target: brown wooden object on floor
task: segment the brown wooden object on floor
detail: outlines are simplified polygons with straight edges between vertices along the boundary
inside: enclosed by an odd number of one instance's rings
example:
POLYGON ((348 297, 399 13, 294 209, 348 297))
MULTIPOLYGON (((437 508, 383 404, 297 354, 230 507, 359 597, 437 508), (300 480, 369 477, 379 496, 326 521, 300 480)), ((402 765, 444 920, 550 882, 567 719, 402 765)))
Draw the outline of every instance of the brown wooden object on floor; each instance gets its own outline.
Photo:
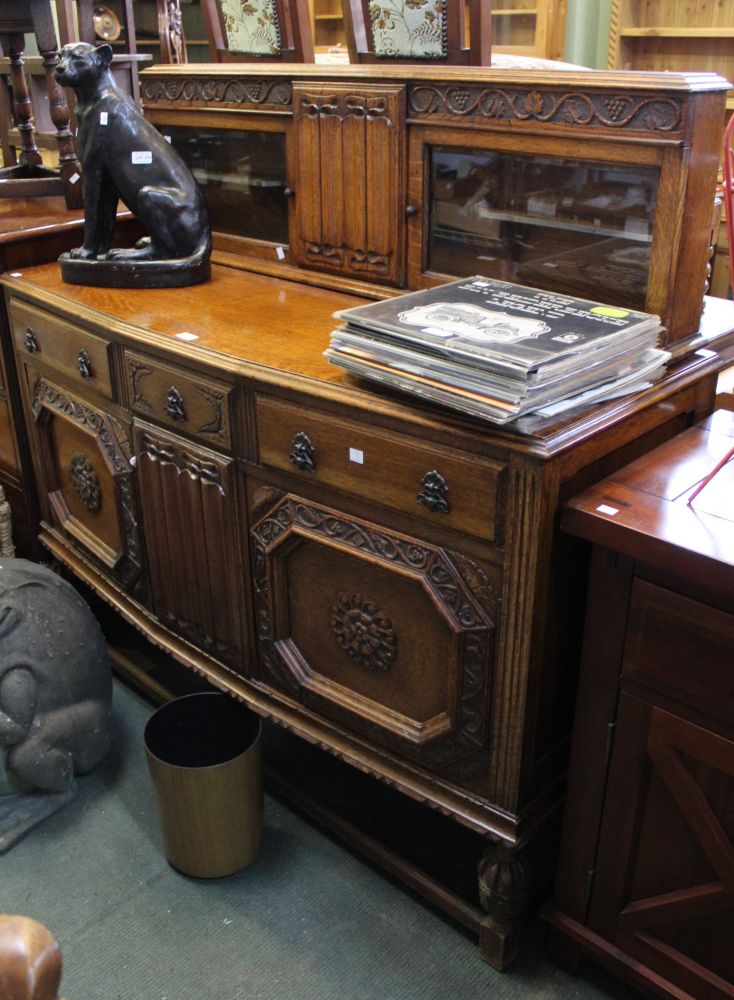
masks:
POLYGON ((569 968, 585 953, 656 997, 721 999, 734 997, 734 713, 731 677, 734 658, 734 462, 727 463, 696 493, 718 461, 730 454, 734 440, 734 413, 720 411, 577 496, 563 509, 563 528, 594 544, 585 637, 563 839, 553 906, 546 915, 551 925, 550 953, 569 968))
POLYGON ((0 14, 0 42, 10 61, 15 116, 21 137, 21 151, 17 165, 0 169, 0 195, 8 197, 27 197, 63 194, 68 208, 81 207, 82 189, 79 166, 69 125, 69 112, 63 92, 54 79, 53 73, 56 62, 57 42, 49 0, 4 0, 0 14), (23 69, 23 60, 26 33, 35 35, 44 66, 52 121, 55 127, 59 153, 59 167, 57 171, 44 167, 34 137, 33 113, 27 81, 23 69))
POLYGON ((0 914, 0 1000, 61 1000, 59 993, 62 971, 62 955, 56 938, 43 924, 24 916, 0 914))

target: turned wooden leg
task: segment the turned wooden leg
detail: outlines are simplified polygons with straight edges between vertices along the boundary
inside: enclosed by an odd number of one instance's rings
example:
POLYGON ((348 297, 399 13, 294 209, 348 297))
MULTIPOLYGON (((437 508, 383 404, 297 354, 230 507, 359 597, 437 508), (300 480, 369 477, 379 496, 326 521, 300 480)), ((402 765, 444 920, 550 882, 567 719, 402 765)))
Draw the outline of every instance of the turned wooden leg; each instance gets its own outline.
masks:
POLYGON ((512 963, 518 953, 521 922, 527 903, 530 878, 527 864, 512 845, 500 842, 487 848, 480 859, 478 873, 480 903, 487 915, 481 925, 479 946, 481 957, 496 969, 502 971, 512 963))
POLYGON ((13 33, 5 36, 8 40, 8 54, 13 94, 14 115, 21 140, 21 148, 18 165, 24 168, 32 168, 42 165, 42 157, 36 145, 31 99, 28 84, 23 67, 24 63, 25 37, 20 33, 13 33))
POLYGON ((69 124, 69 109, 62 89, 55 80, 54 73, 58 57, 56 48, 48 50, 40 50, 43 62, 50 105, 50 115, 56 130, 56 135, 59 151, 59 172, 61 179, 67 208, 82 208, 83 202, 80 165, 77 158, 73 138, 69 124))

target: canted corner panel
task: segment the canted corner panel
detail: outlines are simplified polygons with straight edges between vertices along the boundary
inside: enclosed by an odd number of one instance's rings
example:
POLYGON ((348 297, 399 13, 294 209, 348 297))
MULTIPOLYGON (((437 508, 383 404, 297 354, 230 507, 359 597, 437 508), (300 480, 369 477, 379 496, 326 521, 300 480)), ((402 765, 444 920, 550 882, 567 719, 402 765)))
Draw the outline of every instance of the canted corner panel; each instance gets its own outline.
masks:
POLYGON ((126 429, 115 418, 94 408, 40 377, 33 388, 32 410, 40 463, 40 472, 51 514, 64 532, 98 561, 124 585, 130 587, 142 572, 141 542, 132 483, 131 451, 126 429))
POLYGON ((405 88, 400 85, 360 84, 309 85, 305 83, 294 83, 294 116, 298 155, 296 198, 298 224, 297 253, 301 265, 371 280, 396 284, 402 280, 404 265, 402 214, 404 207, 405 88))
POLYGON ((256 523, 251 533, 261 682, 299 701, 335 723, 420 764, 460 780, 470 780, 486 769, 495 605, 494 588, 481 568, 445 550, 287 494, 256 523))

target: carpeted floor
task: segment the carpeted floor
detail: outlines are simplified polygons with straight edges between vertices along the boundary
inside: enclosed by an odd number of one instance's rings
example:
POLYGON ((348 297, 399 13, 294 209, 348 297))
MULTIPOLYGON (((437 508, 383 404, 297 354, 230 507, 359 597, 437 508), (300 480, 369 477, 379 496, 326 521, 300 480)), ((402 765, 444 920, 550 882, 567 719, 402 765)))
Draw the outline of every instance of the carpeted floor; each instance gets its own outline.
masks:
POLYGON ((44 922, 58 937, 64 957, 63 994, 69 1000, 408 1000, 533 998, 539 1000, 629 1000, 640 995, 588 964, 578 977, 570 977, 543 958, 541 924, 532 925, 524 937, 521 958, 511 972, 497 973, 479 959, 475 941, 275 800, 267 797, 263 850, 254 864, 241 873, 223 880, 193 880, 176 873, 163 858, 157 817, 145 763, 142 732, 152 707, 127 688, 115 682, 115 749, 98 771, 82 779, 76 800, 0 858, 0 912, 24 914, 44 922))

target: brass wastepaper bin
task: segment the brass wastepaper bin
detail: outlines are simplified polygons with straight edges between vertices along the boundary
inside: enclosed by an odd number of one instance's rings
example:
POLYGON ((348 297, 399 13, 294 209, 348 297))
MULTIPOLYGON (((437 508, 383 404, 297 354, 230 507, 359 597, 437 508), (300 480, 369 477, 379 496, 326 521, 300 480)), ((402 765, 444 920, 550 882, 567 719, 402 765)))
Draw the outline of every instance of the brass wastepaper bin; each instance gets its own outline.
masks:
POLYGON ((204 878, 214 878, 229 875, 249 865, 256 857, 260 848, 263 808, 262 772, 260 739, 261 725, 257 715, 227 695, 216 692, 201 692, 177 698, 159 708, 149 719, 144 732, 146 755, 160 815, 166 857, 172 866, 183 874, 204 878))

